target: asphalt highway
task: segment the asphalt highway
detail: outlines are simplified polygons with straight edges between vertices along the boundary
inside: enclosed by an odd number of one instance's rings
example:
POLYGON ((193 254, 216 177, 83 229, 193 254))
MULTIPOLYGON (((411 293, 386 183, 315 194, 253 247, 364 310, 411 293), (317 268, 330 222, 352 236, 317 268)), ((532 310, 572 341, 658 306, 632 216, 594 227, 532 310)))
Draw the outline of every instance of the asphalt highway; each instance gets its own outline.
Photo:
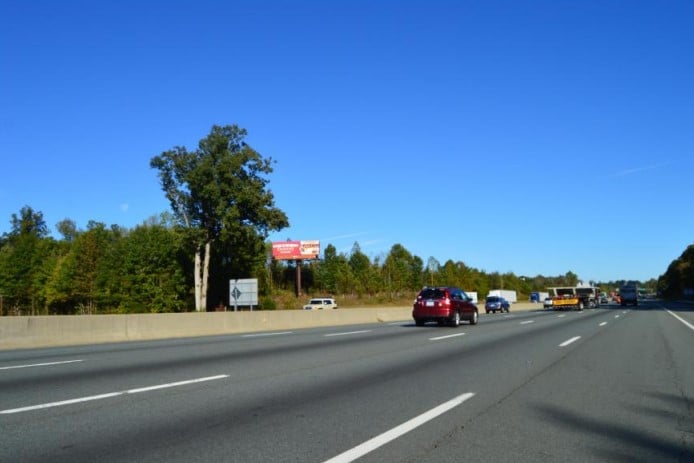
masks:
POLYGON ((318 463, 379 462, 684 462, 694 462, 694 306, 647 301, 636 307, 610 306, 578 312, 530 311, 480 315, 479 325, 454 328, 429 325, 417 328, 411 320, 394 323, 145 342, 0 352, 0 462, 314 462, 318 463))

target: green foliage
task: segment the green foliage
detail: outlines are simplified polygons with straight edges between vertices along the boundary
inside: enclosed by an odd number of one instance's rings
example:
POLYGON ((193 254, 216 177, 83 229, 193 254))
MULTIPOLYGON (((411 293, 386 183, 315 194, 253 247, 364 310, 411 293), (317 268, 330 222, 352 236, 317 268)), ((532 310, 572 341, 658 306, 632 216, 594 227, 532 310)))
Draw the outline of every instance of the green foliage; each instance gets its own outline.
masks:
POLYGON ((0 250, 0 293, 3 297, 3 312, 18 314, 36 314, 40 313, 45 295, 44 284, 55 262, 52 250, 54 244, 52 240, 47 238, 48 230, 44 221, 42 213, 34 211, 31 207, 26 206, 21 209, 19 216, 13 214, 11 220, 11 231, 3 239, 3 244, 0 250))
POLYGON ((223 297, 219 289, 223 281, 229 279, 221 271, 230 267, 236 268, 237 274, 248 273, 264 260, 264 242, 271 230, 280 230, 288 225, 288 220, 284 212, 274 206, 274 196, 268 188, 268 176, 272 171, 272 158, 264 158, 244 141, 247 134, 246 130, 235 125, 223 126, 214 125, 207 137, 201 139, 197 150, 189 151, 184 147, 177 147, 151 159, 150 166, 158 170, 162 188, 171 205, 175 220, 185 231, 184 235, 198 263, 194 268, 193 280, 196 288, 195 301, 197 311, 207 307, 207 291, 210 280, 214 283, 210 295, 214 305, 223 297), (208 281, 208 273, 217 275, 208 281))
POLYGON ((665 298, 678 298, 685 297, 690 298, 694 297, 694 244, 688 246, 682 254, 677 259, 673 260, 664 274, 659 279, 657 283, 657 289, 665 298))
MULTIPOLYGON (((190 230, 179 226, 177 221, 164 214, 130 230, 91 221, 84 231, 67 218, 58 225, 63 238, 57 241, 49 236, 41 213, 26 207, 12 218, 12 230, 0 238, 0 292, 4 314, 55 314, 162 312, 188 311, 194 307, 190 230)), ((247 230, 232 240, 223 239, 221 232, 211 255, 210 301, 213 306, 228 306, 229 279, 255 277, 259 280, 260 310, 300 309, 308 295, 331 295, 339 298, 340 303, 365 301, 375 304, 406 304, 423 285, 454 285, 484 297, 491 288, 516 289, 520 298, 534 291, 543 291, 552 286, 574 285, 579 278, 571 271, 559 276, 518 276, 512 273, 487 272, 470 267, 459 261, 448 260, 442 265, 431 257, 425 262, 400 244, 394 245, 388 254, 369 259, 356 242, 349 253, 338 253, 334 245, 327 244, 322 260, 305 262, 300 266, 304 293, 299 299, 294 294, 296 263, 269 259, 270 245, 257 233, 247 230)), ((694 243, 677 259, 671 263, 663 276, 640 285, 652 291, 656 288, 668 297, 681 297, 687 288, 694 288, 694 243)), ((599 284, 604 291, 612 290, 624 282, 616 281, 599 284)))
POLYGON ((131 231, 121 242, 118 254, 122 256, 120 277, 114 276, 119 283, 119 287, 113 289, 121 294, 119 308, 120 312, 160 312, 183 311, 191 304, 187 297, 187 284, 181 263, 184 257, 181 234, 174 230, 168 229, 161 225, 142 225, 131 231))

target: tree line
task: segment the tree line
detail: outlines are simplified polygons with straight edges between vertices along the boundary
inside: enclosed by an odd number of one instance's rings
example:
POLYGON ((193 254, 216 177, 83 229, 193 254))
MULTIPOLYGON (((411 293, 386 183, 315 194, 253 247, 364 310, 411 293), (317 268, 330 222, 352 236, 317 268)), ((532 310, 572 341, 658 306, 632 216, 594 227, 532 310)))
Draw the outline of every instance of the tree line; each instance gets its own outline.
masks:
POLYGON ((484 297, 490 289, 515 289, 521 296, 553 286, 575 285, 579 278, 572 271, 560 276, 517 276, 512 273, 487 272, 451 260, 441 263, 431 257, 425 262, 400 244, 394 245, 386 255, 370 258, 355 243, 350 253, 339 253, 331 243, 324 248, 322 260, 298 262, 272 261, 268 233, 286 228, 289 222, 284 212, 275 206, 273 194, 267 187, 273 164, 272 158, 265 158, 245 141, 247 132, 235 125, 213 127, 193 151, 178 146, 150 159, 150 167, 158 171, 162 190, 172 209, 131 229, 92 221, 82 230, 69 218, 56 224, 59 239, 51 235, 41 212, 27 205, 10 218, 10 231, 0 236, 0 314, 76 314, 201 311, 229 306, 229 280, 239 278, 258 278, 261 309, 299 308, 302 303, 295 298, 295 277, 298 264, 306 294, 323 294, 376 302, 408 300, 424 285, 455 285, 484 297))
POLYGON ((663 297, 670 298, 694 298, 694 244, 690 244, 680 256, 671 262, 666 271, 658 280, 657 287, 659 292, 663 297))
MULTIPOLYGON (((160 312, 182 312, 195 310, 194 250, 186 238, 186 230, 178 226, 170 214, 165 213, 131 229, 92 221, 82 231, 71 219, 62 220, 56 227, 61 236, 57 239, 50 235, 42 213, 27 206, 11 218, 11 230, 0 238, 0 292, 3 315, 86 314, 160 312)), ((571 272, 555 277, 519 277, 512 273, 487 272, 450 260, 442 264, 430 257, 425 267, 423 260, 398 243, 384 256, 371 259, 355 243, 350 253, 338 253, 334 245, 327 244, 322 259, 300 263, 271 260, 271 243, 266 242, 258 251, 234 255, 235 247, 215 246, 210 256, 210 275, 207 310, 229 305, 229 279, 258 277, 261 309, 297 308, 304 301, 294 296, 296 264, 300 266, 305 294, 326 294, 380 303, 412 298, 421 287, 427 285, 456 285, 483 295, 493 288, 514 288, 522 294, 544 290, 547 286, 576 284, 577 276, 571 272)))

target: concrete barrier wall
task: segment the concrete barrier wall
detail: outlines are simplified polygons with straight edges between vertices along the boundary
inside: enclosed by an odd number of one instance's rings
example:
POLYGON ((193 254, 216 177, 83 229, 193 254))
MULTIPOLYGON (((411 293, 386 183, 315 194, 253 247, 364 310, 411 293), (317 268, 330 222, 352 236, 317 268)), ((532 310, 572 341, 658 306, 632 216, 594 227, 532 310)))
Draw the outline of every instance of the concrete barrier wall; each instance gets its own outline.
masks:
POLYGON ((411 308, 381 308, 343 309, 327 311, 273 311, 149 314, 54 316, 0 317, 0 350, 146 340, 265 331, 296 329, 313 327, 397 321, 411 319, 411 308))
MULTIPOLYGON (((303 311, 299 310, 273 311, 154 314, 104 315, 6 317, 0 317, 0 350, 147 340, 214 335, 297 329, 315 327, 411 320, 411 307, 390 308, 356 308, 320 311, 303 311)), ((512 306, 512 311, 542 308, 541 304, 518 303, 512 306)), ((485 311, 481 305, 480 314, 485 311)))

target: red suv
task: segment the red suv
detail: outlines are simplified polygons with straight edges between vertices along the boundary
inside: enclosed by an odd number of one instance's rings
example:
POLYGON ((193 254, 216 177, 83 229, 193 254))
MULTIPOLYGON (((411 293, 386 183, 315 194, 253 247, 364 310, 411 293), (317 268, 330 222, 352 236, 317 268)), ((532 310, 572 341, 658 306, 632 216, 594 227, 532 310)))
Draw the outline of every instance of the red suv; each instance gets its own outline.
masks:
POLYGON ((448 324, 455 327, 460 325, 461 320, 467 320, 472 326, 478 323, 478 311, 477 307, 466 293, 460 289, 455 287, 426 287, 420 291, 414 303, 412 315, 417 326, 421 326, 430 321, 436 321, 440 325, 448 324))

